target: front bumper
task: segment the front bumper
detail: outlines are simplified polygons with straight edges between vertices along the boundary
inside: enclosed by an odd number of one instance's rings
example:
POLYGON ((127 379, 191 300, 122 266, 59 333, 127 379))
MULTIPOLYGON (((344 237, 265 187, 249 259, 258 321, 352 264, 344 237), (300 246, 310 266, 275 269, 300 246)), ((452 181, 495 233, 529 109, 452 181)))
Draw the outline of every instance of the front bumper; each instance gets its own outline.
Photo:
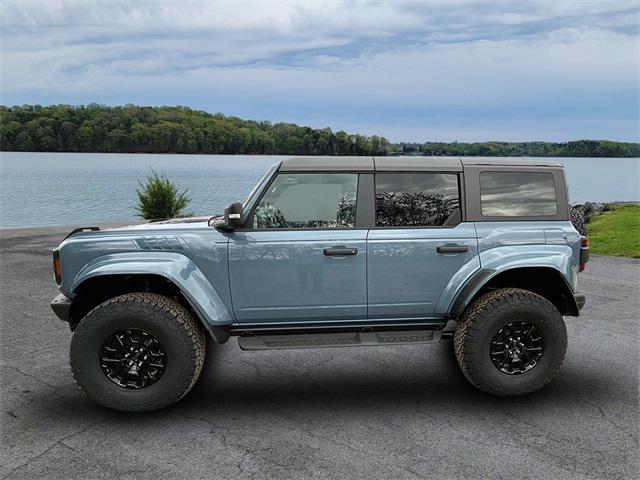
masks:
POLYGON ((50 304, 52 309, 58 318, 64 321, 69 322, 70 318, 70 314, 73 301, 64 295, 65 294, 60 293, 52 300, 50 304))

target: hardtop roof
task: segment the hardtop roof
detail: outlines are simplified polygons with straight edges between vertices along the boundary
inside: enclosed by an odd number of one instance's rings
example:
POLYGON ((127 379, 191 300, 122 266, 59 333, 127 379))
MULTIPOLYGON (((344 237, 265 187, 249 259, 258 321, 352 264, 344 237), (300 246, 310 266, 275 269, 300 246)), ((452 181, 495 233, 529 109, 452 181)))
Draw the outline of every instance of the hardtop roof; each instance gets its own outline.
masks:
POLYGON ((560 163, 548 160, 526 157, 509 158, 501 157, 438 157, 416 156, 388 156, 382 157, 360 156, 312 156, 308 157, 293 157, 282 161, 279 170, 284 171, 415 171, 462 171, 464 166, 490 165, 497 166, 525 166, 562 167, 560 163))

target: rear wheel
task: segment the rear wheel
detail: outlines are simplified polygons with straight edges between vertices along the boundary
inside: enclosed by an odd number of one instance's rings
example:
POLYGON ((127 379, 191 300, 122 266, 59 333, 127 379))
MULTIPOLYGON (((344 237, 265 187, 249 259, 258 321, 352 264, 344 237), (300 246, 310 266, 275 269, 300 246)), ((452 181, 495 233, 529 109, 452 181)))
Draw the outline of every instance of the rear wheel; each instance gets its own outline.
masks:
POLYGON ((121 411, 142 411, 159 409, 178 401, 193 387, 201 371, 205 356, 205 338, 201 326, 184 307, 172 299, 154 293, 130 293, 110 299, 93 309, 79 324, 72 337, 70 353, 70 361, 74 378, 80 387, 91 399, 104 406, 121 411))
POLYGON ((484 391, 500 396, 520 395, 536 391, 550 382, 557 374, 563 362, 567 346, 566 328, 561 314, 548 300, 534 293, 522 289, 508 288, 495 290, 480 297, 466 309, 454 335, 454 345, 457 361, 465 377, 475 386, 484 391))

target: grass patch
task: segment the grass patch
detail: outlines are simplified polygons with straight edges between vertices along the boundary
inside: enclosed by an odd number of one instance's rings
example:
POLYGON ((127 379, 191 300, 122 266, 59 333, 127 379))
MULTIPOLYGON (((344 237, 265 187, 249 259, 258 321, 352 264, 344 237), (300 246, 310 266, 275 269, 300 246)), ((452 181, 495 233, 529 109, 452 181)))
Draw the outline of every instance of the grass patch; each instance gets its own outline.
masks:
POLYGON ((589 239, 591 252, 595 254, 640 258, 640 204, 610 204, 610 211, 594 216, 588 226, 589 239))

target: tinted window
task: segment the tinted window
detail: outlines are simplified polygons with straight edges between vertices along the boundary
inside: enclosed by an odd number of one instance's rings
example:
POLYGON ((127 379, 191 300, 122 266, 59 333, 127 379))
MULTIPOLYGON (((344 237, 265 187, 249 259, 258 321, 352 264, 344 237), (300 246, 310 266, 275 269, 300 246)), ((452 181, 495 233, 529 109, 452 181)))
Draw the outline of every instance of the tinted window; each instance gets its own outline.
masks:
POLYGON ((557 212, 557 205, 554 179, 552 173, 534 172, 481 172, 480 177, 480 184, 482 211, 482 215, 487 216, 554 216, 557 212))
POLYGON ((410 173, 402 174, 376 174, 375 178, 376 188, 376 226, 431 226, 454 225, 460 222, 458 176, 453 174, 410 173))
POLYGON ((356 203, 358 174, 291 174, 279 174, 273 182, 255 210, 254 223, 255 227, 260 229, 283 228, 341 228, 354 227, 355 223, 356 203))

